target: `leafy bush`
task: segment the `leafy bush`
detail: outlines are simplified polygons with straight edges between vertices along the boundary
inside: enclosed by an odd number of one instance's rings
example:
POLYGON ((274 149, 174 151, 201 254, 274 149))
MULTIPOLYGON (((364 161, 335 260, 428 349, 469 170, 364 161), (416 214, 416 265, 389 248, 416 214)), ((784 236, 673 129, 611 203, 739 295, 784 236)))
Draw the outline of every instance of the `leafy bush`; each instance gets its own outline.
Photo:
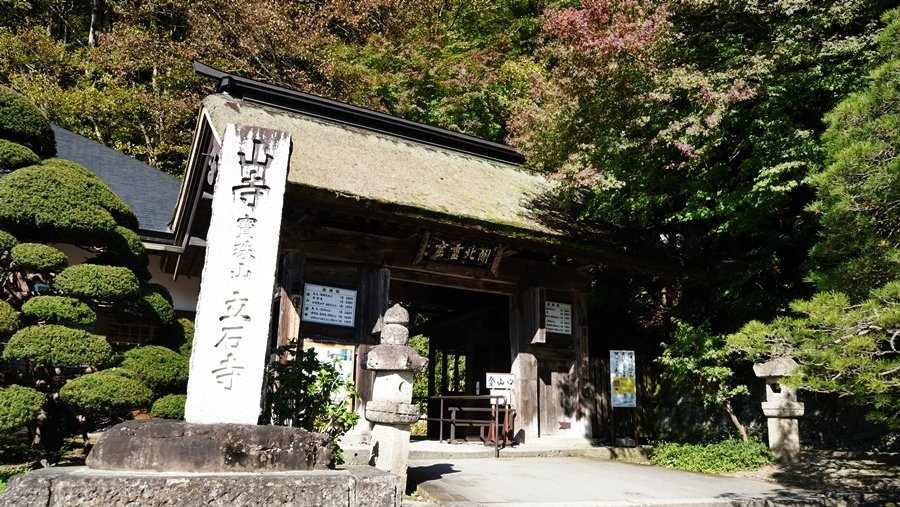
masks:
POLYGON ((22 313, 43 323, 54 324, 92 326, 96 321, 96 313, 86 304, 74 298, 59 296, 36 296, 23 304, 22 313))
POLYGON ((62 401, 86 413, 116 415, 124 414, 134 409, 149 406, 152 399, 152 392, 148 387, 138 380, 117 374, 108 370, 84 375, 70 381, 60 389, 59 394, 62 401))
POLYGON ((84 300, 111 301, 119 301, 137 295, 140 289, 140 283, 132 271, 123 267, 95 265, 89 264, 80 264, 68 268, 61 272, 54 280, 54 285, 60 293, 84 300))
POLYGON ((743 470, 756 470, 763 466, 774 462, 774 457, 766 445, 757 441, 744 442, 737 440, 727 440, 718 443, 706 444, 683 444, 662 442, 656 446, 650 459, 652 464, 658 466, 702 473, 727 473, 743 470))
POLYGON ((188 319, 182 318, 177 321, 181 326, 183 330, 183 341, 178 348, 179 353, 188 359, 191 355, 194 336, 194 323, 188 319))
POLYGON ((4 231, 0 231, 0 252, 7 251, 11 250, 18 242, 15 237, 8 233, 4 231))
POLYGON ((125 352, 120 368, 133 371, 154 393, 169 392, 185 388, 188 376, 188 362, 186 358, 176 352, 164 347, 156 345, 150 345, 133 348, 125 352))
POLYGON ((24 167, 36 164, 40 162, 40 158, 32 150, 25 146, 2 139, 0 139, 0 173, 5 172, 9 172, 24 167))
POLYGON ((120 306, 118 314, 121 320, 129 320, 140 319, 164 326, 176 322, 177 316, 167 296, 170 297, 167 290, 158 284, 143 284, 140 289, 138 298, 126 301, 120 306), (164 293, 157 292, 161 287, 164 293))
POLYGON ((47 119, 42 115, 40 111, 20 96, 7 92, 0 92, 0 137, 29 147, 42 158, 55 156, 56 152, 55 136, 47 119))
POLYGON ((50 272, 55 272, 65 267, 68 263, 67 256, 63 252, 56 248, 51 246, 38 243, 20 243, 12 248, 10 252, 11 258, 15 264, 16 268, 22 271, 43 273, 50 272))
POLYGON ((319 361, 313 348, 298 352, 295 345, 276 348, 276 354, 280 356, 295 354, 294 358, 285 362, 275 361, 270 364, 269 369, 266 399, 267 408, 263 411, 270 419, 271 424, 298 427, 311 431, 324 433, 330 436, 336 450, 336 462, 342 462, 342 453, 338 445, 339 438, 356 424, 360 416, 351 409, 351 401, 358 396, 352 382, 342 381, 334 365, 319 361), (343 391, 343 400, 333 401, 335 396, 343 391))
POLYGON ((0 220, 8 231, 46 241, 77 242, 81 244, 106 244, 110 239, 119 234, 116 228, 120 225, 131 228, 137 228, 137 220, 132 210, 105 186, 102 181, 83 167, 71 162, 53 159, 12 172, 0 181, 0 220))
POLYGON ((85 331, 52 324, 46 325, 29 326, 19 331, 10 338, 3 352, 3 360, 28 360, 39 363, 76 366, 85 365, 99 365, 108 361, 113 354, 110 345, 103 339, 85 331))
POLYGON ((40 411, 46 398, 45 394, 35 389, 16 385, 11 385, 5 388, 0 387, 0 433, 16 429, 34 420, 40 411))
POLYGON ((185 405, 186 401, 186 395, 182 394, 170 394, 157 399, 153 404, 150 413, 151 417, 159 418, 179 420, 184 418, 185 405))
POLYGON ((8 303, 6 301, 0 300, 0 337, 5 336, 16 331, 20 324, 18 312, 8 303))

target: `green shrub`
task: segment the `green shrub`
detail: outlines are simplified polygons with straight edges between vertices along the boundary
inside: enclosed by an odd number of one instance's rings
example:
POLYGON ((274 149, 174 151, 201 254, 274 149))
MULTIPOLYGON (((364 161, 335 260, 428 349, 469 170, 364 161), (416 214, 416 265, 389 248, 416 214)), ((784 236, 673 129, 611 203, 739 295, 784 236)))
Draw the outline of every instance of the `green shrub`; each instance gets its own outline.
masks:
POLYGON ((38 243, 21 243, 13 247, 10 252, 11 258, 14 263, 16 268, 22 271, 44 273, 58 271, 66 266, 68 262, 67 256, 63 252, 56 248, 51 246, 38 243))
MULTIPOLYGON (((168 289, 164 286, 158 283, 146 283, 145 286, 149 291, 154 292, 162 296, 170 305, 174 305, 174 301, 168 289)), ((172 321, 174 322, 174 318, 172 321)))
POLYGON ((139 280, 129 268, 88 264, 80 264, 68 268, 63 271, 54 279, 54 287, 62 294, 84 300, 107 301, 120 301, 137 295, 140 289, 139 280))
POLYGON ((40 162, 40 158, 30 149, 26 146, 2 139, 0 139, 0 173, 12 171, 24 167, 36 164, 40 162))
POLYGON ((88 332, 59 325, 45 325, 29 326, 19 331, 10 338, 3 352, 3 360, 28 360, 39 363, 76 366, 87 365, 101 365, 108 361, 112 355, 111 347, 105 340, 88 332))
POLYGON ((186 395, 182 394, 170 394, 157 399, 153 404, 150 413, 151 417, 178 420, 183 419, 184 415, 186 399, 186 395))
POLYGON ((120 320, 145 320, 155 324, 165 326, 174 323, 177 317, 171 303, 167 298, 168 292, 164 287, 165 295, 156 291, 163 286, 156 284, 143 284, 137 298, 125 301, 118 308, 120 320))
POLYGON ((737 440, 728 440, 711 444, 683 444, 662 442, 654 448, 650 461, 653 465, 689 471, 705 473, 727 473, 743 470, 756 470, 765 465, 773 463, 773 455, 766 445, 757 441, 744 442, 737 440))
POLYGON ((0 231, 0 252, 8 251, 12 249, 18 242, 14 236, 4 231, 0 231))
POLYGON ((4 337, 14 332, 19 328, 20 322, 18 312, 8 303, 6 301, 0 300, 0 337, 4 337))
POLYGON ((88 170, 72 162, 52 159, 33 166, 26 167, 13 172, 0 180, 0 220, 8 231, 38 239, 42 242, 59 241, 90 245, 104 245, 121 236, 116 229, 120 225, 133 229, 137 227, 137 220, 131 209, 88 170))
POLYGON ((153 392, 159 393, 176 391, 185 388, 188 376, 188 362, 186 358, 176 352, 164 347, 156 345, 150 345, 133 348, 125 352, 123 361, 119 366, 124 369, 133 371, 153 392))
POLYGON ((180 354, 187 358, 189 358, 191 354, 194 337, 194 332, 195 328, 193 322, 186 318, 182 318, 177 322, 182 326, 184 339, 183 343, 178 348, 180 354))
POLYGON ((40 411, 46 398, 45 394, 35 389, 16 385, 11 385, 5 388, 0 387, 0 433, 14 430, 34 420, 40 411))
POLYGON ((15 94, 7 92, 0 92, 0 138, 9 140, 29 147, 42 158, 51 157, 56 154, 55 136, 47 119, 41 114, 39 110, 29 103, 23 98, 15 94))
POLYGON ((54 324, 73 325, 92 326, 96 321, 96 313, 86 304, 74 298, 59 296, 34 296, 22 305, 22 313, 43 323, 54 324))
POLYGON ((59 391, 60 399, 84 413, 95 414, 122 415, 134 409, 148 407, 152 399, 152 393, 149 388, 140 381, 107 371, 95 373, 81 376, 66 383, 59 391))

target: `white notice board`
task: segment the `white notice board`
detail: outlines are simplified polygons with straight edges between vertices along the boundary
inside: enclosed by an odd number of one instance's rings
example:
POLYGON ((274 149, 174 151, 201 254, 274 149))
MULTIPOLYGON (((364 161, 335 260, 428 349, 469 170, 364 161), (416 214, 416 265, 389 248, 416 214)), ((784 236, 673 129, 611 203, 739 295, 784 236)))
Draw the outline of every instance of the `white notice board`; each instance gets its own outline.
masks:
POLYGON ((545 326, 546 332, 562 334, 572 334, 572 304, 549 301, 545 302, 545 326))
POLYGON ((303 321, 354 328, 357 291, 348 289, 312 284, 305 284, 303 304, 301 317, 303 321))
POLYGON ((610 369, 611 403, 612 407, 636 407, 636 385, 635 354, 633 350, 610 350, 610 369))

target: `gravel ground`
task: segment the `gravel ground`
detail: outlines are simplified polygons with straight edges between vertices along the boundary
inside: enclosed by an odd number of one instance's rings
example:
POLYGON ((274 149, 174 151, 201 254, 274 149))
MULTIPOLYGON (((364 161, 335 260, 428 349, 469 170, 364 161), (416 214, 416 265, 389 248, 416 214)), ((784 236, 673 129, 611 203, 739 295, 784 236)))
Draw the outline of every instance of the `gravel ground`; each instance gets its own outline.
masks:
POLYGON ((778 483, 787 486, 798 487, 823 492, 838 498, 854 499, 865 505, 889 505, 900 506, 900 453, 849 453, 818 451, 807 451, 802 454, 799 463, 783 466, 767 466, 755 472, 737 472, 733 476, 778 483))

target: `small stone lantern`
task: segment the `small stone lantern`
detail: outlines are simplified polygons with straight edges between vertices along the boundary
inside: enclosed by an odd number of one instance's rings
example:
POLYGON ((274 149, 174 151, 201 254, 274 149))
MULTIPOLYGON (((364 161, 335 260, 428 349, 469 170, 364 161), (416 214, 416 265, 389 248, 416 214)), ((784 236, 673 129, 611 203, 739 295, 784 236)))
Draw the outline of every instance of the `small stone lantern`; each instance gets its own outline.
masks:
POLYGON ((410 425, 419 419, 419 408, 412 401, 414 375, 427 367, 428 361, 407 345, 409 332, 406 326, 409 321, 408 311, 398 305, 393 305, 384 315, 384 324, 381 334, 381 344, 373 347, 365 357, 364 367, 375 372, 372 399, 366 405, 365 418, 374 424, 371 434, 371 456, 369 464, 377 468, 388 471, 400 477, 400 484, 405 485, 409 457, 410 425))
POLYGON ((782 385, 781 381, 795 372, 798 365, 793 359, 786 357, 778 357, 764 363, 754 365, 753 370, 757 377, 763 378, 766 382, 766 401, 762 402, 762 409, 767 418, 768 428, 768 440, 769 446, 779 457, 783 463, 792 463, 798 461, 800 452, 799 425, 798 418, 804 414, 804 404, 797 401, 796 389, 782 385))

